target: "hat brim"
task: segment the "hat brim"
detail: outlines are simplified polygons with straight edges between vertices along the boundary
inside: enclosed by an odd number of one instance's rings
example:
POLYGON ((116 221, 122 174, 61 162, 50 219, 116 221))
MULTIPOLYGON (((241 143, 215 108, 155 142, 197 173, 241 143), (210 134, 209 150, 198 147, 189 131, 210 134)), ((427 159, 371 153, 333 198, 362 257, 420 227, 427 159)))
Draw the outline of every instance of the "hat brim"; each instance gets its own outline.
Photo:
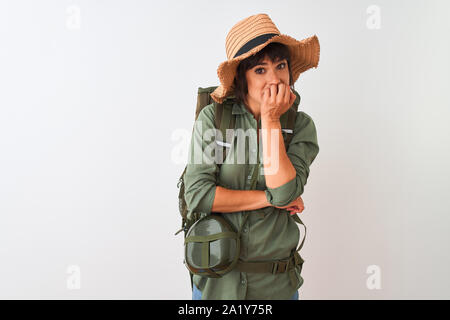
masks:
POLYGON ((282 43, 288 47, 290 54, 292 78, 295 83, 301 73, 311 68, 317 68, 320 57, 320 45, 316 35, 299 41, 287 35, 282 34, 273 37, 264 43, 233 59, 222 62, 217 69, 217 73, 219 78, 220 84, 211 94, 211 96, 216 102, 221 103, 233 90, 233 83, 237 68, 240 62, 248 57, 253 55, 262 50, 264 47, 273 42, 282 43))

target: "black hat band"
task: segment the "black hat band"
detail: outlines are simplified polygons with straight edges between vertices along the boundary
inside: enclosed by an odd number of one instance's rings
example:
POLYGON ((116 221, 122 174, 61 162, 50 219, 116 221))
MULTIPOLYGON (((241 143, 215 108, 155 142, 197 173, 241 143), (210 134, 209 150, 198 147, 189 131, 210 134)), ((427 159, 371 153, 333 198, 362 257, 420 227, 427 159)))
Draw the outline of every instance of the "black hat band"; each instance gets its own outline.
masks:
POLYGON ((274 33, 270 33, 268 34, 264 34, 257 37, 249 41, 243 46, 242 46, 234 56, 233 58, 235 58, 247 52, 261 44, 265 43, 267 41, 273 37, 279 35, 274 33))

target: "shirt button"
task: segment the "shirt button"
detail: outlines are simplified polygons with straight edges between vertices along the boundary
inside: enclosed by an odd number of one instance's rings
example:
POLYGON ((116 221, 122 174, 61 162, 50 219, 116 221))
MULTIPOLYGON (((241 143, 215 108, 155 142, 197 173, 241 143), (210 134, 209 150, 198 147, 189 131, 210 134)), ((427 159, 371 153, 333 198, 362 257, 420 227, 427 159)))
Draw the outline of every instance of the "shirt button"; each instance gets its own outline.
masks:
POLYGON ((241 282, 242 285, 245 285, 246 283, 245 279, 244 278, 241 282))
POLYGON ((246 233, 248 232, 248 228, 246 228, 248 227, 244 228, 243 232, 246 233))

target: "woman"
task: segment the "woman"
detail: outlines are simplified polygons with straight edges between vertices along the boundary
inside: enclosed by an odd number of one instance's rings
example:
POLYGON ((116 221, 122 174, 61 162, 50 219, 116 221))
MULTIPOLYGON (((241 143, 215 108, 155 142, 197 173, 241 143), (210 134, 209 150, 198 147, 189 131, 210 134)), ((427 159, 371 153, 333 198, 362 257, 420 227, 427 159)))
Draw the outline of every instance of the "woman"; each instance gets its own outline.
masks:
MULTIPOLYGON (((296 255, 296 248, 299 242, 299 230, 291 214, 303 212, 304 206, 301 196, 309 174, 309 168, 319 151, 314 121, 304 112, 297 113, 292 139, 286 152, 279 117, 291 107, 296 97, 291 89, 301 73, 319 64, 319 43, 316 36, 299 41, 280 33, 267 14, 256 14, 240 21, 229 32, 226 39, 226 51, 228 60, 219 65, 218 74, 221 84, 210 96, 219 104, 227 97, 234 95, 236 102, 233 106, 233 115, 236 115, 235 129, 255 130, 258 138, 258 148, 246 148, 245 164, 235 163, 237 148, 230 148, 226 160, 220 167, 215 163, 188 163, 184 178, 186 203, 189 211, 205 213, 218 212, 238 229, 243 221, 244 214, 250 213, 242 230, 240 260, 242 264, 220 278, 210 278, 194 275, 193 299, 298 299, 298 290, 303 283, 301 272, 303 260, 296 255), (245 266, 256 262, 281 266, 281 262, 286 262, 283 268, 274 268, 273 272, 253 272, 245 266), (249 163, 249 155, 258 151, 262 151, 262 159, 255 163, 249 163), (256 188, 251 187, 251 178, 257 169, 256 188)), ((214 128, 214 103, 202 108, 197 120, 202 123, 201 130, 193 133, 191 144, 191 155, 195 145, 201 145, 204 151, 210 142, 204 140, 204 131, 214 128)))

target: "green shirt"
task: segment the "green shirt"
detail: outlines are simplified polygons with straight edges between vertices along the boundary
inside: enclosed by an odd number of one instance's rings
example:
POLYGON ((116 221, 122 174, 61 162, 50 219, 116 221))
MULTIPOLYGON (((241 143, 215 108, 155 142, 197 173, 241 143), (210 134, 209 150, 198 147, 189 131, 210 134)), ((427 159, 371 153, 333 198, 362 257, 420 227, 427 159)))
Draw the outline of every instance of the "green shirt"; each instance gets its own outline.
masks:
MULTIPOLYGON (((245 163, 237 160, 237 148, 227 147, 227 160, 219 167, 210 157, 206 156, 210 161, 199 162, 194 160, 194 149, 200 146, 202 151, 216 141, 214 136, 208 141, 204 135, 206 130, 215 129, 214 120, 214 105, 210 104, 204 107, 199 114, 196 125, 201 121, 201 129, 193 131, 190 147, 189 159, 185 175, 185 199, 189 212, 210 213, 215 196, 216 186, 237 190, 249 190, 253 170, 260 168, 256 188, 258 190, 265 190, 267 200, 272 204, 278 206, 286 206, 302 194, 310 171, 309 167, 319 152, 315 125, 311 117, 300 110, 297 114, 294 132, 287 154, 296 171, 296 177, 283 185, 274 189, 266 187, 263 166, 254 161, 254 153, 262 146, 260 134, 258 148, 248 147, 245 153, 245 163), (215 173, 220 170, 217 178, 215 173)), ((242 233, 240 259, 244 261, 268 261, 288 258, 299 243, 299 229, 287 210, 279 209, 271 206, 251 211, 242 233)), ((290 299, 295 292, 304 283, 301 274, 301 266, 297 266, 295 271, 297 282, 293 287, 288 272, 278 274, 241 272, 235 269, 220 278, 210 278, 194 275, 194 283, 202 293, 202 299, 290 299)), ((261 121, 257 121, 244 105, 235 103, 231 112, 236 115, 235 129, 254 130, 261 127, 261 121)), ((244 212, 223 213, 238 231, 244 212)), ((238 139, 234 139, 235 147, 238 139)))

